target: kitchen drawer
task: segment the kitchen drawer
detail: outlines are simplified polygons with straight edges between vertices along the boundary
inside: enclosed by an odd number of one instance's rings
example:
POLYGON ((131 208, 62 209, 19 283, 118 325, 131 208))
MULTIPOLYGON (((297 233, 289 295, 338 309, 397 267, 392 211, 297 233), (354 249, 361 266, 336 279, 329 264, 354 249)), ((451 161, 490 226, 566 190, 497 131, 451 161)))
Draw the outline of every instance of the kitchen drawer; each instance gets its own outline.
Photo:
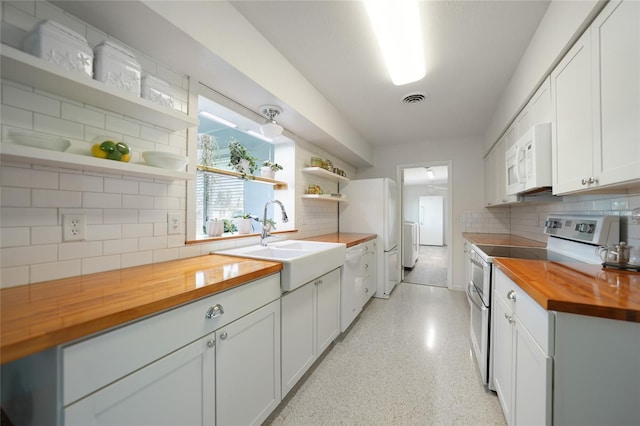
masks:
POLYGON ((536 302, 521 288, 510 279, 501 271, 496 269, 494 284, 495 284, 494 293, 496 298, 501 298, 516 316, 516 321, 519 321, 524 326, 544 352, 549 355, 553 355, 554 344, 553 340, 554 332, 554 318, 553 314, 544 309, 536 302), (513 298, 509 298, 510 292, 512 292, 513 298))
POLYGON ((67 346, 62 347, 63 381, 63 405, 66 406, 80 398, 130 373, 275 300, 280 297, 280 274, 274 274, 234 288, 121 327, 67 346), (218 304, 225 312, 211 319, 206 317, 208 310, 218 304))

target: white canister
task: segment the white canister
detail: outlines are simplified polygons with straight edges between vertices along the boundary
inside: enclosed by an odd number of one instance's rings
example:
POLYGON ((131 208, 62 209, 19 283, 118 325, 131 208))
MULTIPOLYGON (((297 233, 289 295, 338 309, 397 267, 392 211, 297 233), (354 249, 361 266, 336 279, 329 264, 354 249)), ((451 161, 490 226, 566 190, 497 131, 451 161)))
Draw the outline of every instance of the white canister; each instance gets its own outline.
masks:
POLYGON ((94 78, 118 89, 126 92, 136 97, 140 97, 141 89, 141 67, 133 53, 122 46, 110 41, 105 41, 97 46, 94 51, 95 55, 94 64, 94 78))
POLYGON ((86 39, 74 31, 54 21, 49 20, 45 20, 38 23, 31 32, 27 34, 23 41, 23 50, 28 53, 69 71, 88 76, 90 79, 93 75, 93 53, 86 39))
POLYGON ((141 97, 149 100, 152 102, 168 108, 174 109, 174 97, 171 93, 170 85, 165 81, 158 78, 152 75, 145 74, 142 78, 141 87, 141 97))

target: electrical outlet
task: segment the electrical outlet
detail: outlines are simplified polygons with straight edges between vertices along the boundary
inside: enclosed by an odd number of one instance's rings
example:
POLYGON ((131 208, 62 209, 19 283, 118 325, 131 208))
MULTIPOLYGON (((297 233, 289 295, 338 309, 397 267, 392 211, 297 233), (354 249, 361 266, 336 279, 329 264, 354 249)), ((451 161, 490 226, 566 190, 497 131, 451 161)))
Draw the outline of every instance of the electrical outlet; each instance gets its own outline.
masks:
POLYGON ((86 239, 86 214, 62 214, 63 241, 81 241, 86 239))
POLYGON ((172 235, 180 234, 183 232, 182 221, 182 215, 179 213, 168 213, 167 234, 172 235))

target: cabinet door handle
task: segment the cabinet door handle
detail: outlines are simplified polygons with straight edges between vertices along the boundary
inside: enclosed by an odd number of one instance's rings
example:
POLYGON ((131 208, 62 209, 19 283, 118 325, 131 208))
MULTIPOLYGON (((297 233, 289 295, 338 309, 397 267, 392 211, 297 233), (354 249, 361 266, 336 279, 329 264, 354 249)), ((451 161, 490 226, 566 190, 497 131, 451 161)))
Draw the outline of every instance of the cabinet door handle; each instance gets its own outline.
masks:
POLYGON ((582 178, 581 180, 581 184, 584 185, 585 185, 589 182, 588 181, 586 178, 582 178))
POLYGON ((228 336, 227 332, 225 331, 220 334, 220 339, 222 340, 226 340, 228 336))
POLYGON ((224 312, 222 305, 218 304, 216 304, 208 309, 206 316, 207 319, 212 319, 220 316, 225 313, 224 312))
POLYGON ((515 321, 512 316, 506 313, 504 315, 507 320, 510 323, 508 324, 512 324, 516 322, 515 321))
POLYGON ((598 182, 598 179, 592 176, 590 178, 589 176, 588 183, 590 184, 594 184, 598 182))
POLYGON ((510 290, 507 295, 507 298, 512 301, 515 302, 516 300, 516 293, 512 290, 510 290))
POLYGON ((210 348, 214 348, 215 346, 215 340, 211 339, 207 341, 207 347, 210 348))

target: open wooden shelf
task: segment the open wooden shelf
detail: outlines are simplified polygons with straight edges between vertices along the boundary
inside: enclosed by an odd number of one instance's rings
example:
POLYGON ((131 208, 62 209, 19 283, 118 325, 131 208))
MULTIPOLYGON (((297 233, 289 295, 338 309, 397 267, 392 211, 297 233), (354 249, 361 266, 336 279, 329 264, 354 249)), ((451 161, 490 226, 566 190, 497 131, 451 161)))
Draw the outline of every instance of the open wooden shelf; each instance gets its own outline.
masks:
POLYGON ((302 169, 303 172, 309 174, 320 177, 332 180, 336 182, 342 182, 344 183, 349 182, 349 179, 329 171, 323 168, 319 167, 307 167, 302 169))
MULTIPOLYGON (((272 185, 274 186, 274 190, 286 190, 288 186, 287 182, 279 181, 258 176, 246 175, 246 179, 250 181, 272 185)), ((244 177, 241 173, 229 170, 205 166, 201 165, 197 165, 197 169, 206 172, 225 175, 242 179, 244 177)))
POLYGON ((314 199, 322 201, 337 202, 348 202, 348 199, 344 196, 337 197, 335 196, 325 194, 319 195, 321 194, 305 194, 301 196, 303 197, 302 198, 310 199, 314 199))

